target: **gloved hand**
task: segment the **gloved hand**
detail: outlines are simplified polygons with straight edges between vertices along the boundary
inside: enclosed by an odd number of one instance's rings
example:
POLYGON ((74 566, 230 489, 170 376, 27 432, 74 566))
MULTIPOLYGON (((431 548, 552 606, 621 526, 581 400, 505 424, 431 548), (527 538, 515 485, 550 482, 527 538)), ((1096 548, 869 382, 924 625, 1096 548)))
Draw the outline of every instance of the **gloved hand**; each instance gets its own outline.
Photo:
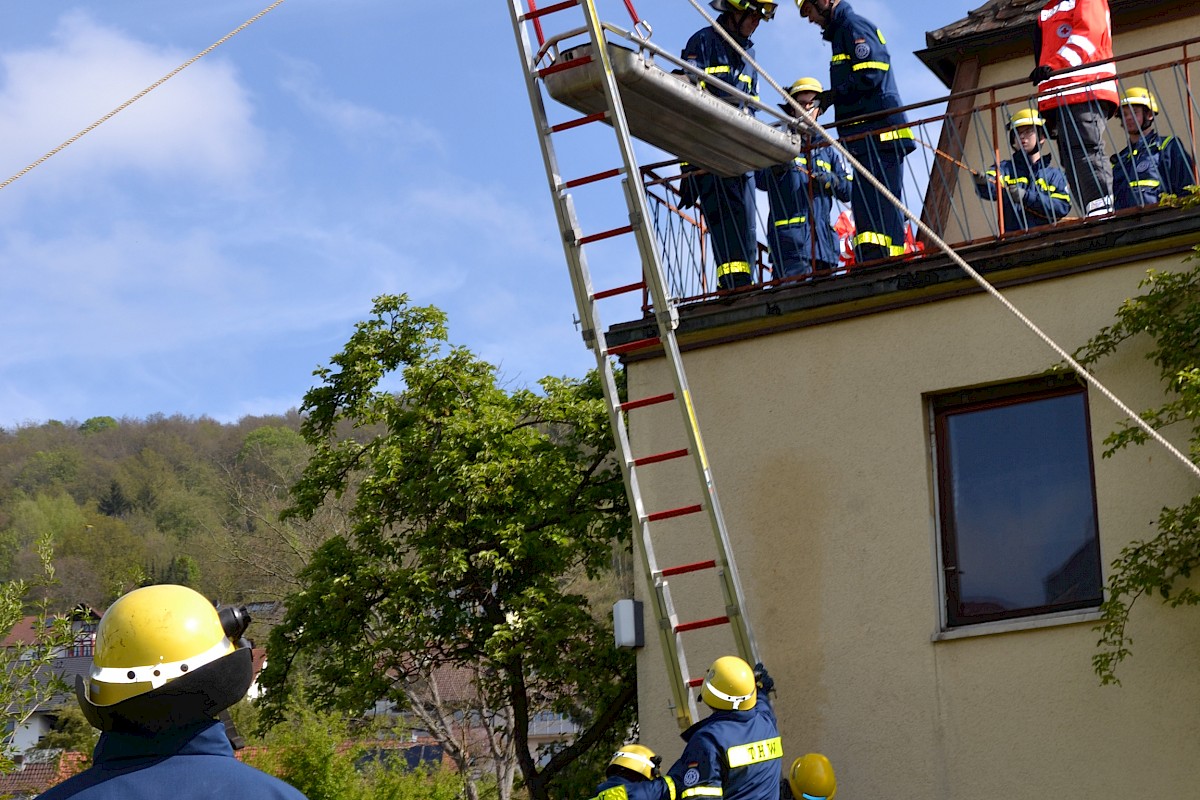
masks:
POLYGON ((1009 199, 1014 206, 1022 206, 1024 197, 1027 189, 1019 184, 1010 184, 1005 186, 1005 191, 1009 199))
POLYGON ((832 174, 826 170, 817 168, 810 173, 811 180, 818 186, 824 189, 831 189, 832 179, 832 174))
POLYGON ((1053 71, 1051 67, 1043 65, 1039 65, 1032 70, 1029 76, 1030 82, 1036 85, 1041 83, 1048 79, 1049 75, 1053 71))
POLYGON ((754 665, 753 672, 755 678, 756 688, 760 691, 766 693, 770 693, 774 691, 775 683, 772 677, 770 676, 762 662, 759 662, 754 665))
POLYGON ((988 177, 982 173, 973 173, 972 178, 974 185, 981 191, 986 191, 989 183, 988 177))
POLYGON ((824 90, 816 95, 814 100, 819 109, 818 114, 823 112, 834 105, 834 94, 832 90, 824 90))

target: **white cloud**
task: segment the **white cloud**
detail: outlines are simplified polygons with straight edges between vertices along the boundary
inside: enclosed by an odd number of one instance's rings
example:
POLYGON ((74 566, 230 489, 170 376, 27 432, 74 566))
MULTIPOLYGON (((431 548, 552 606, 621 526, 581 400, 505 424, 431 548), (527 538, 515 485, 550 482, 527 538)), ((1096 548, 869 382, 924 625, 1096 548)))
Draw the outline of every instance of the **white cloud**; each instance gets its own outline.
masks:
MULTIPOLYGON (((177 75, 60 153, 7 191, 33 184, 78 188, 79 182, 130 170, 166 179, 188 178, 209 181, 237 181, 254 166, 264 150, 262 136, 252 123, 252 103, 231 65, 212 54, 177 75)), ((84 13, 74 12, 62 17, 49 44, 0 54, 0 141, 5 141, 5 178, 68 139, 194 55, 137 41, 114 28, 103 26, 84 13)))
POLYGON ((338 134, 353 143, 360 142, 383 147, 399 157, 419 155, 445 156, 445 148, 435 128, 415 117, 400 117, 332 95, 321 83, 317 67, 309 63, 292 60, 289 64, 289 73, 282 81, 283 89, 295 99, 303 110, 334 129, 338 134))

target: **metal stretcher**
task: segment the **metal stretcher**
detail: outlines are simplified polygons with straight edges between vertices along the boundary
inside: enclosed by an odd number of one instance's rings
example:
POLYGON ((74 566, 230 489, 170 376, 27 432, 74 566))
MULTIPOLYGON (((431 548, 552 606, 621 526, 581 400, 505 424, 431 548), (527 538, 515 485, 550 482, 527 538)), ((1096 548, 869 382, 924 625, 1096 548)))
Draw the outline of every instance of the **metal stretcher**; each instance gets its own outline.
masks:
MULTIPOLYGON (((776 164, 789 162, 802 151, 800 134, 771 126, 701 89, 684 75, 673 74, 661 68, 642 52, 609 43, 608 48, 615 78, 618 84, 630 132, 634 137, 721 176, 732 176, 776 164)), ((594 60, 585 66, 545 75, 545 88, 554 100, 586 114, 601 112, 606 109, 600 63, 594 60)), ((562 51, 557 58, 564 61, 588 57, 592 47, 590 43, 562 51)))

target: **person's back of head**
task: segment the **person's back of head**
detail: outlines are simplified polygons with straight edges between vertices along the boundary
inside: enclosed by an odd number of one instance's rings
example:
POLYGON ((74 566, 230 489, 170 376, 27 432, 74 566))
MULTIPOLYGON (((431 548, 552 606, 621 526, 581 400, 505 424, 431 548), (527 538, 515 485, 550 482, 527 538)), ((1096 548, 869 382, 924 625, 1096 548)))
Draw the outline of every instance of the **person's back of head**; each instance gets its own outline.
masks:
POLYGON ((619 777, 631 782, 638 782, 651 780, 659 777, 661 760, 651 749, 639 744, 625 744, 615 753, 608 766, 605 773, 606 777, 619 777))
POLYGON ((244 697, 253 679, 250 644, 241 638, 249 624, 249 616, 243 607, 217 609, 204 596, 186 586, 158 585, 134 590, 119 598, 102 616, 96 632, 92 668, 87 678, 76 677, 76 697, 87 720, 102 731, 154 733, 215 719, 218 714, 244 697))
POLYGON ((711 708, 719 710, 748 710, 753 708, 757 701, 757 686, 753 670, 746 661, 736 656, 726 656, 716 659, 710 667, 702 684, 701 695, 703 702, 711 708))

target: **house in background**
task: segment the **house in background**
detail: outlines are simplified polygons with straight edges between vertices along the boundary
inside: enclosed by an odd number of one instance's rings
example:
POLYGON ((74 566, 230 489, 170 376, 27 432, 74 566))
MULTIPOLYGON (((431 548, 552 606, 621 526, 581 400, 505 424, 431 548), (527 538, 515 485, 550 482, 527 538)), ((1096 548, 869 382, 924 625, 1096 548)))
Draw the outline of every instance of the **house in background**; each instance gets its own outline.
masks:
MULTIPOLYGON (((786 761, 813 750, 830 756, 846 797, 910 796, 938 800, 1195 796, 1200 750, 1199 632, 1193 615, 1143 598, 1133 612, 1134 656, 1120 667, 1121 687, 1102 687, 1092 669, 1098 610, 1111 563, 1129 542, 1150 536, 1160 508, 1180 504, 1200 489, 1190 471, 1153 444, 1101 458, 1102 441, 1124 418, 1109 401, 1072 375, 1052 372, 1059 357, 951 261, 930 249, 921 256, 809 284, 697 299, 679 308, 678 339, 759 647, 775 680, 786 761)), ((1153 207, 977 241, 954 226, 980 202, 930 182, 924 212, 965 257, 1051 338, 1072 351, 1107 324, 1150 269, 1175 270, 1200 239, 1200 211, 1153 207)), ((942 140, 943 147, 987 134, 971 110, 991 101, 990 87, 1025 77, 1031 68, 1032 21, 1042 3, 996 0, 932 34, 921 57, 956 90, 983 89, 960 110, 968 126, 942 140)), ((1139 74, 1157 64, 1192 79, 1200 36, 1200 9, 1193 3, 1111 1, 1117 55, 1159 49, 1127 65, 1139 74)), ((637 657, 641 740, 672 761, 680 745, 659 640, 651 636, 637 657)), ((1142 340, 1099 365, 1095 374, 1134 409, 1163 403, 1163 388, 1142 340)), ((647 510, 670 509, 696 501, 694 473, 679 462, 663 462, 638 473, 647 510)), ((672 451, 684 438, 676 409, 660 404, 629 415, 634 458, 672 451)), ((697 538, 712 539, 707 528, 685 516, 657 523, 656 556, 661 566, 695 562, 697 538)), ((654 351, 626 352, 629 399, 660 396, 675 389, 668 366, 654 351)), ((701 576, 672 578, 675 604, 723 610, 721 595, 701 576)), ((686 636, 693 677, 723 650, 707 630, 686 636)), ((606 341, 615 348, 656 335, 651 321, 640 319, 612 326, 606 341)), ((1177 132, 1196 122, 1195 104, 1173 110, 1177 132)), ((1032 86, 997 88, 1016 103, 1032 86)))
MULTIPOLYGON (((73 690, 76 675, 88 675, 94 648, 95 633, 100 617, 96 610, 81 604, 71 611, 70 618, 75 637, 73 644, 56 652, 53 668, 66 682, 71 689, 68 693, 56 696, 40 707, 14 733, 11 747, 14 752, 23 753, 32 748, 51 730, 65 704, 75 705, 73 690)), ((0 645, 6 648, 24 648, 36 640, 38 620, 37 616, 26 616, 9 634, 0 645)))

